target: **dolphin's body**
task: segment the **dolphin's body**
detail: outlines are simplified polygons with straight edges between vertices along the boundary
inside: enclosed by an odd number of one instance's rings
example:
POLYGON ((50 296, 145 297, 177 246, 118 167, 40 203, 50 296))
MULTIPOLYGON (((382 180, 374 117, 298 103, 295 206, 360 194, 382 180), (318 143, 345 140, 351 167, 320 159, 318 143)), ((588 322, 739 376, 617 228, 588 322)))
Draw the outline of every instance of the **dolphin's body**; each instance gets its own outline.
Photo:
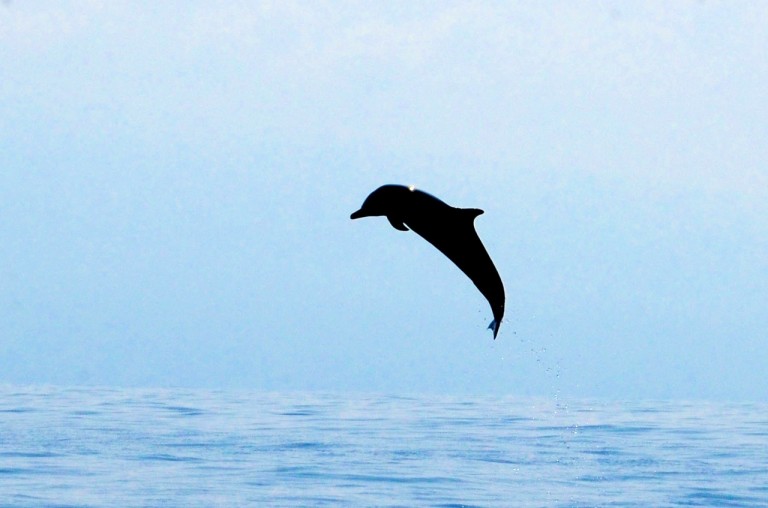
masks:
POLYGON ((495 319, 490 325, 495 339, 504 313, 505 295, 501 279, 491 259, 474 229, 474 219, 484 211, 473 208, 455 208, 429 194, 413 188, 399 185, 384 185, 371 193, 366 199, 360 209, 351 215, 351 219, 372 216, 386 216, 393 227, 401 231, 412 230, 428 241, 458 266, 472 281, 489 302, 495 319))

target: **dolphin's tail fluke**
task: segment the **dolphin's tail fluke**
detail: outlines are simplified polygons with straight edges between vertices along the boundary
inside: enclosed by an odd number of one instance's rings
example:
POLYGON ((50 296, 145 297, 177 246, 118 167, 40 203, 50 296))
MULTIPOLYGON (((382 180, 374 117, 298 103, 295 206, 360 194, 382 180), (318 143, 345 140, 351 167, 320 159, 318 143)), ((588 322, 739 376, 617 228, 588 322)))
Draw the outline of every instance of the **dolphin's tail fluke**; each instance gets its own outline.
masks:
POLYGON ((497 321, 494 319, 489 325, 487 329, 491 329, 493 331, 494 339, 495 340, 497 335, 499 326, 498 325, 497 321))

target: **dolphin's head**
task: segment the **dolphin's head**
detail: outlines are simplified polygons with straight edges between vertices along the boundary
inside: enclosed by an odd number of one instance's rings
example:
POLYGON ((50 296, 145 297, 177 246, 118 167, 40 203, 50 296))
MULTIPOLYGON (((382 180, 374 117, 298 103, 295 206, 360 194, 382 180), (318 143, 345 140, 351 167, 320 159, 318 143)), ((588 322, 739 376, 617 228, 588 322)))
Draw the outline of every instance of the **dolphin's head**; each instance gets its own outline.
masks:
POLYGON ((390 216, 399 212, 403 207, 413 191, 413 187, 407 187, 400 185, 384 185, 372 192, 365 200, 361 208, 357 211, 351 214, 351 219, 373 216, 390 216))

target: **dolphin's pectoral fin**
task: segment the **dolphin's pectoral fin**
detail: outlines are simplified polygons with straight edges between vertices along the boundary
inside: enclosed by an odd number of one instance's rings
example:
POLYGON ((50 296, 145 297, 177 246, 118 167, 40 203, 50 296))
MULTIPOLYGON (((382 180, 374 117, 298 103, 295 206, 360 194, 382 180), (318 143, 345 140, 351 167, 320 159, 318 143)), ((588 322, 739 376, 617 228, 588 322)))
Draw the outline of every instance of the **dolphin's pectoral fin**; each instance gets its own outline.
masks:
POLYGON ((409 231, 409 228, 404 225, 403 221, 390 215, 387 215, 387 218, 392 226, 393 227, 398 230, 403 231, 409 231))

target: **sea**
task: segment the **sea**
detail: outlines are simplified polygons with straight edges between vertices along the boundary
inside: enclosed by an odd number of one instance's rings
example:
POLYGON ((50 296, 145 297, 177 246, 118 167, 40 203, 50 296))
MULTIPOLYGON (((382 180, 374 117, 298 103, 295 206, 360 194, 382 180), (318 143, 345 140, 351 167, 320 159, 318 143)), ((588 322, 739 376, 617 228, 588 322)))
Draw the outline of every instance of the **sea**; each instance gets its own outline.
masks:
POLYGON ((732 506, 768 508, 768 404, 682 401, 648 401, 552 400, 536 398, 326 393, 272 393, 175 389, 128 389, 1 386, 0 391, 0 507, 32 507, 259 506, 598 507, 732 506))

